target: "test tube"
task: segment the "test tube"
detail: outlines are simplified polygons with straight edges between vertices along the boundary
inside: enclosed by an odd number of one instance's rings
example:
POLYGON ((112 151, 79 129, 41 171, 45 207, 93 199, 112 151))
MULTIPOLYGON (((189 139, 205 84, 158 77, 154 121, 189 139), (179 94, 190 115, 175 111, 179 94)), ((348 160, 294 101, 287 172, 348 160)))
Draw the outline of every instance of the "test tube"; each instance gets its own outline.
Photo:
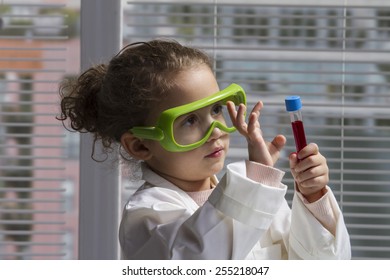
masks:
POLYGON ((285 99, 286 110, 288 111, 290 115, 291 123, 295 141, 296 151, 298 152, 302 149, 307 145, 305 133, 303 124, 302 115, 302 105, 301 100, 299 96, 287 96, 285 99))

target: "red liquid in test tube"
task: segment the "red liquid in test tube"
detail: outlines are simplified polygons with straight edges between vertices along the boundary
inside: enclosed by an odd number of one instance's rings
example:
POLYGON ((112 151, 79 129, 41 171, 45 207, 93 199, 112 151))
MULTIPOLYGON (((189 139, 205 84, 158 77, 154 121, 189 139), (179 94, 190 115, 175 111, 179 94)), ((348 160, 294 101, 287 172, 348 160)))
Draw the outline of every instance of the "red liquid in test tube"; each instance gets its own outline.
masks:
POLYGON ((286 109, 289 113, 290 115, 291 123, 295 141, 296 149, 297 153, 307 145, 305 133, 303 123, 301 110, 302 106, 301 100, 299 96, 288 96, 285 100, 286 109))

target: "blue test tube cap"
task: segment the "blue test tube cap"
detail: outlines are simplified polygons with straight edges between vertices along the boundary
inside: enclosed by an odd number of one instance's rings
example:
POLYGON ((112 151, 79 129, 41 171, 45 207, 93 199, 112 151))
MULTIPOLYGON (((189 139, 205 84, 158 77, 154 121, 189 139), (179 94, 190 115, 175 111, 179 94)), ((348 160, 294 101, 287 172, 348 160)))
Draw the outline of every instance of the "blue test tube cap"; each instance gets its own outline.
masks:
POLYGON ((302 104, 301 101, 300 96, 287 96, 285 99, 286 110, 289 112, 297 111, 301 109, 302 108, 302 104))

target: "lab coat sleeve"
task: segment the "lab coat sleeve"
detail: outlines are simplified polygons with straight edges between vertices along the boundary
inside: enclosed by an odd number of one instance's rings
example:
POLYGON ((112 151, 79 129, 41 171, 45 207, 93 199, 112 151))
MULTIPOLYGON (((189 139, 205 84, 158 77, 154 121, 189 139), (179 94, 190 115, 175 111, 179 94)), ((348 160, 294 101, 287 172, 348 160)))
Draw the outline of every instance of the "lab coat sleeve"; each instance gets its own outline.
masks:
POLYGON ((120 235, 121 246, 125 257, 131 259, 244 259, 272 222, 274 216, 284 202, 284 196, 288 187, 282 185, 278 188, 266 186, 246 178, 245 162, 228 165, 226 174, 205 204, 193 213, 183 205, 180 195, 170 190, 159 190, 155 188, 149 189, 151 197, 147 199, 139 197, 129 208, 125 209, 121 224, 120 235), (239 231, 239 235, 233 234, 239 231))
POLYGON ((284 197, 287 190, 286 186, 282 184, 277 187, 271 187, 245 178, 245 171, 242 170, 243 165, 229 165, 227 175, 222 179, 227 181, 221 184, 221 188, 215 190, 209 198, 209 202, 217 209, 233 219, 235 226, 233 232, 239 233, 242 238, 235 236, 232 245, 232 259, 242 259, 246 257, 255 244, 269 228, 282 205, 286 202, 284 197), (245 180, 247 184, 240 184, 241 180, 245 180), (247 231, 246 236, 242 233, 247 231), (238 188, 234 186, 241 186, 238 188))
POLYGON ((304 204, 304 202, 295 194, 293 199, 291 219, 291 225, 289 239, 289 259, 351 259, 351 249, 349 235, 346 228, 341 211, 333 194, 329 188, 328 193, 331 206, 335 214, 336 222, 336 227, 335 236, 326 229, 310 212, 304 204))

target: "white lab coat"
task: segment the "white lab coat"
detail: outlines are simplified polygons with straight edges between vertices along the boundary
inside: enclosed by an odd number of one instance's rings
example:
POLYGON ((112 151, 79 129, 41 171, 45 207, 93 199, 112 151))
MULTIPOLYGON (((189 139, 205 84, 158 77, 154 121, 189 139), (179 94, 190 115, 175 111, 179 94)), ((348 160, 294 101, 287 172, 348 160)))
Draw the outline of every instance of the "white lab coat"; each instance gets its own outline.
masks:
POLYGON ((267 186, 248 179, 246 175, 245 162, 237 162, 227 166, 227 172, 203 206, 199 207, 188 194, 148 169, 144 171, 145 184, 131 197, 124 209, 119 233, 123 256, 127 259, 351 259, 351 253, 349 236, 336 200, 330 190, 331 205, 337 215, 336 236, 334 236, 313 216, 300 199, 294 196, 291 211, 285 199, 286 186, 281 184, 279 188, 267 186))

